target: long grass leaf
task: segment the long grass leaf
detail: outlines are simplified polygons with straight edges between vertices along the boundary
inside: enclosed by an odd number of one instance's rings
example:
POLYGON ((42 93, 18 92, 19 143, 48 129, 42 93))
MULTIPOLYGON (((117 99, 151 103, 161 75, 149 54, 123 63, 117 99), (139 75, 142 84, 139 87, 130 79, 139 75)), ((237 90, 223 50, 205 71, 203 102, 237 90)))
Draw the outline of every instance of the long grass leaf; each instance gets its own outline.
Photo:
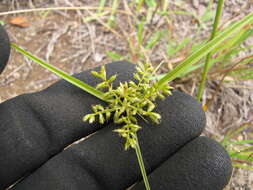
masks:
POLYGON ((71 76, 57 68, 51 65, 36 57, 30 53, 21 48, 17 45, 14 43, 12 43, 11 46, 19 52, 23 54, 25 56, 29 58, 35 62, 39 64, 43 67, 49 70, 63 79, 78 87, 87 92, 104 101, 105 101, 104 97, 104 93, 83 82, 71 76))

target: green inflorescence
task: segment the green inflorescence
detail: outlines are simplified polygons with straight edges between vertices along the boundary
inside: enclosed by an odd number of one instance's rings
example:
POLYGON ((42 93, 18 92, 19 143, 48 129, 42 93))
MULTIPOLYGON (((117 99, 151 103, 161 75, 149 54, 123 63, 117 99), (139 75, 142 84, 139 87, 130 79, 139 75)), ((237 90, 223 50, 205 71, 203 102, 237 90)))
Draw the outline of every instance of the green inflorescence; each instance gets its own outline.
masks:
POLYGON ((120 133, 118 134, 126 139, 125 147, 126 151, 129 147, 136 148, 137 142, 137 131, 142 128, 138 123, 137 116, 147 121, 151 121, 155 123, 159 123, 161 118, 160 114, 154 112, 155 105, 154 101, 158 98, 164 99, 166 95, 171 95, 171 91, 172 87, 167 84, 158 87, 157 83, 151 78, 154 78, 155 70, 149 63, 142 64, 140 62, 136 67, 136 73, 134 73, 134 77, 135 81, 121 82, 117 88, 113 89, 113 82, 118 76, 114 75, 107 79, 105 66, 102 66, 100 72, 92 71, 92 74, 103 81, 96 86, 97 89, 105 89, 105 98, 108 104, 106 107, 99 105, 95 105, 91 107, 94 113, 88 114, 82 119, 85 121, 89 121, 89 123, 93 123, 97 118, 101 124, 113 117, 113 121, 118 124, 122 124, 124 125, 120 128, 113 131, 120 133))

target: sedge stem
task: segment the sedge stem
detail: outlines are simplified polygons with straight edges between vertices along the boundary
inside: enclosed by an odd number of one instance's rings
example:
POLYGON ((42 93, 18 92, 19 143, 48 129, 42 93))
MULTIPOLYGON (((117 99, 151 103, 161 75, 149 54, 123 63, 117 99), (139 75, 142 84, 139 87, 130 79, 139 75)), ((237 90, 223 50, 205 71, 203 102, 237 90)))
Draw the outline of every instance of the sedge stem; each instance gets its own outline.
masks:
MULTIPOLYGON (((202 78, 197 95, 197 98, 200 103, 203 94, 206 82, 208 72, 210 68, 210 61, 213 54, 212 52, 209 52, 206 58, 206 59, 202 76, 202 78)), ((219 0, 218 3, 216 13, 215 19, 214 21, 212 33, 209 41, 211 41, 215 36, 218 30, 218 27, 220 19, 222 12, 224 1, 225 0, 219 0)))
POLYGON ((144 161, 143 160, 141 151, 138 140, 137 135, 136 136, 136 143, 137 141, 135 149, 139 164, 142 175, 146 190, 151 190, 148 179, 144 164, 144 161))

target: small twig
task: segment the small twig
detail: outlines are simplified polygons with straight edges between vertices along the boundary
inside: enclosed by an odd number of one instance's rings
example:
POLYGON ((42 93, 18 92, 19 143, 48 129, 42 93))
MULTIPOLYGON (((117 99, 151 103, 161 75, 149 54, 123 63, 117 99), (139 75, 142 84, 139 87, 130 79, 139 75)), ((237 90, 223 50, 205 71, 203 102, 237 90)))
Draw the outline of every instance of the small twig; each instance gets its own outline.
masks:
MULTIPOLYGON (((70 6, 70 7, 74 7, 74 6, 69 0, 65 0, 66 4, 70 6)), ((82 17, 83 16, 80 10, 78 8, 76 11, 79 16, 82 17)))
POLYGON ((82 58, 81 63, 85 63, 89 57, 90 57, 92 53, 90 52, 89 52, 82 58))
POLYGON ((65 34, 68 30, 69 29, 69 25, 68 25, 64 26, 65 27, 59 29, 59 30, 56 31, 58 32, 53 33, 52 37, 48 44, 47 49, 46 58, 46 60, 48 63, 51 56, 52 52, 53 53, 55 46, 55 45, 60 37, 65 34))
POLYGON ((59 77, 55 75, 52 75, 46 79, 39 80, 34 83, 37 85, 42 84, 46 84, 52 81, 54 81, 58 79, 59 79, 59 77))
POLYGON ((90 26, 90 25, 86 23, 86 25, 88 29, 90 39, 91 43, 91 49, 93 54, 93 58, 95 61, 96 52, 96 48, 95 44, 94 39, 96 39, 96 34, 95 32, 96 28, 95 30, 95 25, 90 26))
MULTIPOLYGON (((120 35, 117 31, 113 29, 104 22, 99 18, 96 18, 96 22, 97 21, 106 28, 116 35, 117 37, 122 38, 123 38, 122 35, 120 35)), ((90 14, 88 15, 94 16, 94 14, 88 10, 85 10, 90 14)))
POLYGON ((4 78, 8 79, 9 78, 14 74, 23 68, 26 64, 27 63, 24 63, 15 69, 4 78))
POLYGON ((85 51, 78 51, 78 52, 70 56, 64 58, 60 60, 61 63, 72 60, 73 59, 79 57, 87 52, 85 51))
POLYGON ((226 85, 227 87, 232 88, 239 88, 244 89, 253 90, 253 87, 252 86, 240 85, 226 85))
MULTIPOLYGON (((86 6, 84 7, 58 7, 42 8, 27 9, 21 10, 9 11, 0 13, 0 16, 15 14, 27 13, 34 12, 47 11, 64 10, 74 11, 79 10, 96 10, 100 8, 98 7, 92 7, 86 6)), ((130 14, 128 12, 121 10, 117 10, 118 13, 126 14, 130 14)), ((104 7, 105 10, 112 10, 112 8, 108 7, 104 7)))

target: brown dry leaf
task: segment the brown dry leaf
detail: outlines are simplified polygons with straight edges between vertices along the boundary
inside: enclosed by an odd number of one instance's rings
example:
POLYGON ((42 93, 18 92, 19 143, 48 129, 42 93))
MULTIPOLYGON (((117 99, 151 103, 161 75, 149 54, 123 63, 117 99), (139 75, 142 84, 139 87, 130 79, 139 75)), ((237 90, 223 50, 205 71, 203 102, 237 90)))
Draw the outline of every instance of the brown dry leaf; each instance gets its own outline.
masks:
POLYGON ((11 24, 15 26, 21 27, 24 28, 29 26, 28 20, 24 17, 16 17, 12 18, 9 22, 11 24))

